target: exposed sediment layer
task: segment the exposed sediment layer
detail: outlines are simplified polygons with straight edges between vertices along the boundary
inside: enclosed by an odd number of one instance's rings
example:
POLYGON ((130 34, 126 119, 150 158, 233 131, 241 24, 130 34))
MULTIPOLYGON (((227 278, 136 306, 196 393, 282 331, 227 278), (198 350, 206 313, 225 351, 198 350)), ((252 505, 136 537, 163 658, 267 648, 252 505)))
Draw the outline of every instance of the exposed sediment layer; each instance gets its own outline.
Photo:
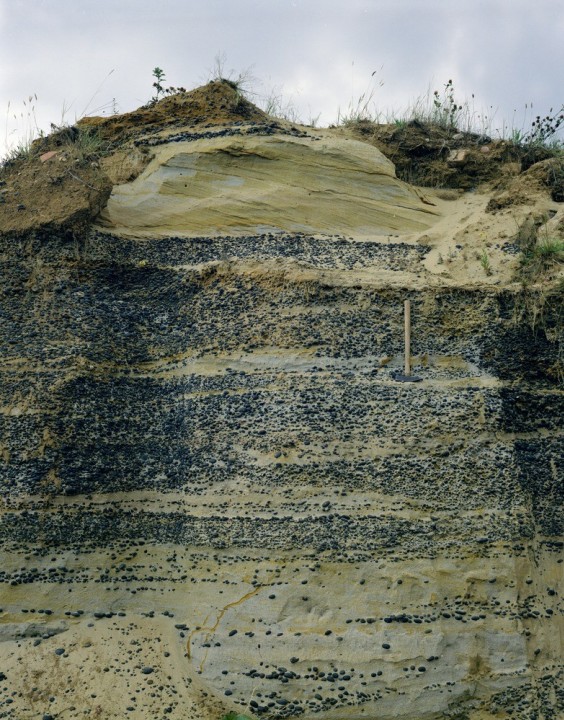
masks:
MULTIPOLYGON (((114 183, 141 172, 134 181, 116 187, 95 227, 64 231, 28 205, 29 220, 0 238, 0 543, 0 719, 25 720, 36 718, 218 719, 229 708, 264 718, 378 718, 382 720, 557 720, 564 706, 562 662, 562 464, 564 392, 554 381, 558 346, 516 320, 522 298, 508 281, 519 249, 500 216, 479 219, 479 196, 457 202, 452 225, 440 200, 397 180, 391 163, 370 145, 270 120, 221 82, 132 114, 88 122, 114 143, 124 132, 136 147, 101 162, 114 183), (400 382, 403 369, 403 302, 411 300, 413 382, 400 382), (231 125, 201 125, 206 97, 224 115, 239 113, 231 125)), ((558 309, 547 303, 544 320, 558 309)))
POLYGON ((100 220, 101 225, 121 234, 153 237, 174 234, 186 236, 271 231, 342 233, 361 235, 424 229, 432 225, 437 213, 436 208, 408 185, 396 179, 393 164, 372 146, 349 139, 345 140, 325 134, 248 134, 215 134, 210 138, 183 140, 181 135, 153 148, 154 157, 139 177, 132 182, 115 187, 100 220))
POLYGON ((558 469, 563 453, 562 392, 542 378, 553 359, 553 346, 513 323, 514 294, 497 289, 406 288, 399 277, 416 276, 427 249, 398 241, 393 246, 328 237, 266 235, 242 238, 133 240, 93 232, 79 243, 53 235, 25 246, 3 242, 1 446, 3 504, 0 527, 5 559, 1 573, 6 676, 2 716, 24 718, 55 708, 74 718, 97 705, 82 686, 92 688, 105 717, 182 717, 187 707, 201 717, 220 713, 218 702, 266 716, 418 718, 463 712, 472 717, 557 718, 561 687, 559 596, 562 521, 558 469), (414 371, 422 381, 407 385, 393 379, 402 366, 402 302, 412 299, 414 371), (358 266, 398 275, 398 282, 339 283, 333 270, 358 266), (40 665, 51 679, 66 675, 69 691, 57 690, 51 703, 36 672, 40 665), (120 699, 91 678, 106 668, 124 696, 120 699))

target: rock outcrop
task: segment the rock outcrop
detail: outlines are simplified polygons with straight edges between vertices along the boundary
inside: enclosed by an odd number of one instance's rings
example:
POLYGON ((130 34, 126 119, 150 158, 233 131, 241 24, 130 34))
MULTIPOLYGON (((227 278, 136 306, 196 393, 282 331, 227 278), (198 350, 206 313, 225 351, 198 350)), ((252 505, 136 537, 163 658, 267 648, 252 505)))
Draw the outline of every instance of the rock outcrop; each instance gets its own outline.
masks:
MULTIPOLYGON (((0 463, 2 564, 0 570, 0 718, 217 718, 230 709, 259 717, 556 720, 562 710, 562 478, 564 394, 555 379, 559 349, 550 336, 515 321, 523 298, 511 280, 517 256, 508 215, 486 215, 487 193, 449 199, 396 180, 392 164, 369 144, 256 116, 251 120, 141 125, 115 153, 145 154, 129 184, 122 175, 94 225, 44 224, 0 235, 1 289, 0 463), (418 382, 403 382, 403 302, 408 298, 413 309, 412 363, 418 382), (493 267, 488 275, 479 255, 486 234, 493 267)), ((545 196, 536 200, 560 222, 561 207, 545 196)), ((555 329, 557 304, 544 310, 549 330, 555 329)), ((111 177, 111 156, 99 165, 111 177)))
POLYGON ((312 133, 266 126, 254 125, 247 128, 232 128, 202 133, 178 133, 160 142, 149 165, 135 181, 116 187, 100 219, 104 226, 114 232, 141 237, 187 236, 275 232, 370 235, 428 228, 432 224, 434 208, 423 203, 420 195, 396 178, 392 163, 370 145, 349 139, 342 140, 322 132, 312 133))

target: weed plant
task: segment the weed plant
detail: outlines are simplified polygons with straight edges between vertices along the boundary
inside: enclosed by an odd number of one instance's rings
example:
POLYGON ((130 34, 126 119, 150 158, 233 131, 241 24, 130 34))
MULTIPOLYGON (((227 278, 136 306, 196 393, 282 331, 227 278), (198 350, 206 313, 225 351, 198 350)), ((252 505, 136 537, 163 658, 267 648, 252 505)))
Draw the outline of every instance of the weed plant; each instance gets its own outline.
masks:
POLYGON ((526 145, 541 145, 545 146, 555 139, 555 136, 564 125, 564 103, 556 114, 551 107, 546 117, 536 116, 532 123, 531 130, 523 136, 522 143, 526 145))
POLYGON ((447 129, 457 129, 459 126, 460 115, 463 109, 462 105, 457 104, 454 94, 454 88, 452 79, 449 79, 445 85, 442 94, 436 89, 433 94, 433 106, 431 118, 431 122, 447 129))
POLYGON ((491 276, 493 271, 491 265, 487 252, 484 248, 480 256, 480 262, 484 271, 487 276, 491 276))
POLYGON ((182 87, 177 87, 169 86, 168 88, 163 85, 166 79, 164 71, 158 66, 153 69, 152 75, 155 79, 152 85, 155 88, 156 92, 149 102, 149 106, 156 104, 163 97, 175 94, 182 92, 186 92, 186 89, 182 87))
POLYGON ((4 140, 5 147, 8 149, 6 155, 2 160, 2 164, 8 164, 20 160, 26 159, 30 155, 33 141, 36 137, 44 135, 40 129, 39 129, 36 116, 36 109, 37 95, 35 94, 30 96, 22 101, 23 109, 19 114, 11 112, 11 103, 9 102, 7 108, 5 125, 4 140), (15 145, 10 142, 9 123, 11 118, 22 126, 23 131, 15 145))

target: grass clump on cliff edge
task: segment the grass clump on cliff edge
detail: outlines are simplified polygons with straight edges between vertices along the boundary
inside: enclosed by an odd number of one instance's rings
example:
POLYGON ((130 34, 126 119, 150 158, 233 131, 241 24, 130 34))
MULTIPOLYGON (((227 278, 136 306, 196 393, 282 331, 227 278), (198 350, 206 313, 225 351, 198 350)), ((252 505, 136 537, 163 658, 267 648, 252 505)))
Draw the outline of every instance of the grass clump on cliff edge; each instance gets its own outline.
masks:
POLYGON ((546 237, 541 239, 523 254, 521 261, 521 273, 522 279, 526 279, 534 282, 547 277, 551 271, 557 269, 564 264, 564 240, 559 238, 551 237, 546 237))
POLYGON ((550 232, 546 225, 547 218, 529 218, 519 229, 516 239, 521 248, 520 262, 515 279, 522 285, 515 307, 515 322, 529 326, 533 332, 542 331, 550 342, 556 344, 558 349, 555 363, 549 370, 549 375, 560 383, 564 383, 564 220, 550 232))
POLYGON ((516 279, 526 286, 534 284, 553 284, 558 281, 564 267, 564 219, 555 226, 549 222, 555 213, 530 214, 519 227, 514 240, 521 250, 520 262, 517 272, 516 279))
MULTIPOLYGON (((474 99, 461 101, 456 96, 453 80, 449 79, 440 90, 430 91, 414 100, 405 110, 383 113, 375 109, 373 86, 362 94, 356 102, 351 101, 346 112, 338 114, 337 125, 347 128, 364 140, 373 144, 395 164, 397 177, 409 183, 436 188, 454 188, 468 190, 490 181, 499 181, 501 164, 517 163, 522 171, 543 160, 564 157, 564 146, 558 135, 564 128, 564 104, 556 114, 552 109, 545 117, 537 116, 528 131, 503 124, 501 130, 494 128, 495 111, 479 112, 475 109, 474 99)), ((564 170, 549 179, 548 185, 553 188, 552 195, 555 201, 564 201, 564 170)))
POLYGON ((110 193, 112 185, 101 165, 102 158, 110 152, 108 144, 95 128, 71 126, 58 127, 53 124, 51 135, 38 137, 24 152, 11 153, 0 165, 0 232, 20 233, 46 226, 61 225, 69 229, 82 227, 94 217, 105 204, 110 193))
POLYGON ((59 126, 51 124, 51 133, 47 135, 42 134, 36 139, 17 146, 4 158, 0 165, 0 170, 8 170, 13 167, 23 165, 26 161, 41 160, 41 156, 50 151, 54 151, 58 155, 63 156, 75 166, 98 160, 109 151, 108 145, 104 141, 99 132, 94 128, 73 126, 69 125, 59 126))

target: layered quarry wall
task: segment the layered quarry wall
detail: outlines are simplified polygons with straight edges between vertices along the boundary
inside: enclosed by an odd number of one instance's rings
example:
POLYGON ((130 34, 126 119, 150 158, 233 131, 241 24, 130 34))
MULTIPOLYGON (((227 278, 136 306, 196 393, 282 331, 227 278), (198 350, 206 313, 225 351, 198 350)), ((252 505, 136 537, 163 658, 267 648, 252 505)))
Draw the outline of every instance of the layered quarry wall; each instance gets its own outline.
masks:
MULTIPOLYGON (((99 225, 76 234, 55 229, 1 238, 0 334, 1 618, 0 717, 217 718, 229 708, 261 717, 376 718, 512 718, 555 720, 563 708, 561 591, 562 567, 561 487, 563 391, 549 378, 558 348, 515 320, 516 292, 496 285, 450 283, 424 273, 432 246, 405 236, 418 212, 427 219, 428 208, 408 186, 386 191, 389 212, 399 192, 411 203, 398 231, 380 226, 392 213, 368 208, 356 236, 273 226, 272 195, 266 212, 251 184, 252 214, 235 220, 233 198, 206 212, 216 225, 207 236, 191 224, 172 189, 193 159, 182 158, 171 181, 169 149, 165 164, 156 168, 166 183, 149 204, 170 219, 162 195, 174 195, 177 235, 166 225, 147 230, 151 213, 134 212, 133 186, 155 189, 155 162, 128 189, 116 188, 99 225), (403 300, 412 304, 414 384, 395 381, 403 362, 403 300), (238 231, 221 233, 221 221, 238 231)), ((355 207, 344 217, 331 187, 335 215, 350 229, 355 207)))

